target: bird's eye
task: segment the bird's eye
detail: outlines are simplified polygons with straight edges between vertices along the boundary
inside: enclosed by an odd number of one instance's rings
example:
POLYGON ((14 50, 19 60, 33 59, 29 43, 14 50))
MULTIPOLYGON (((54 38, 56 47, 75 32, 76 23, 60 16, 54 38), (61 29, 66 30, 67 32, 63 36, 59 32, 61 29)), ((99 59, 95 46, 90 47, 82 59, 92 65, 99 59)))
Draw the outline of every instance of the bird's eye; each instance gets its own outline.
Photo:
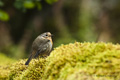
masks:
POLYGON ((48 36, 48 34, 44 35, 47 36, 48 36))

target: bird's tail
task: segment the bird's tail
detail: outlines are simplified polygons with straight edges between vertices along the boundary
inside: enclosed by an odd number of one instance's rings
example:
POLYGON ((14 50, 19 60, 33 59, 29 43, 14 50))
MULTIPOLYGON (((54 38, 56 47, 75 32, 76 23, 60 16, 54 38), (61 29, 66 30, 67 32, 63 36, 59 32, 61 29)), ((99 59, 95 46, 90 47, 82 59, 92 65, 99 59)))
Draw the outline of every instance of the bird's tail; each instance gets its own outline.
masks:
POLYGON ((33 57, 36 58, 39 56, 39 52, 36 52, 35 56, 33 57))
POLYGON ((33 56, 32 53, 29 58, 26 62, 25 65, 28 65, 31 60, 33 56))

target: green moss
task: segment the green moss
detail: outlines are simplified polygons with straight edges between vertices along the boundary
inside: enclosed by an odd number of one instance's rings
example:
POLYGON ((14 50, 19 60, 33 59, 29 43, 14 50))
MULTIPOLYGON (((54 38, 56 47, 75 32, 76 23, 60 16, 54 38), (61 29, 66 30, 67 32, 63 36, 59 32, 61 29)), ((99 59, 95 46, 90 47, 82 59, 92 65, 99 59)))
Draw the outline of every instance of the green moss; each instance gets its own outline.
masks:
POLYGON ((120 77, 120 45, 114 45, 110 43, 106 44, 107 43, 79 43, 77 42, 73 44, 63 45, 55 49, 47 59, 48 63, 47 61, 48 66, 46 66, 46 67, 43 78, 44 80, 48 79, 49 80, 55 79, 54 80, 58 79, 61 80, 72 80, 87 79, 85 78, 92 79, 119 79, 120 77))
POLYGON ((13 79, 14 79, 20 75, 21 73, 22 75, 22 73, 26 68, 25 64, 24 66, 25 61, 23 60, 21 60, 16 63, 11 65, 10 69, 10 73, 8 77, 8 79, 12 80, 13 79))
POLYGON ((8 65, 15 62, 17 60, 13 59, 12 59, 8 57, 2 53, 0 53, 0 65, 8 65))
POLYGON ((11 64, 13 64, 16 60, 9 58, 2 53, 0 53, 0 80, 6 80, 8 77, 8 75, 10 71, 11 64))
POLYGON ((8 76, 10 72, 10 68, 9 67, 11 66, 5 66, 7 67, 3 66, 0 66, 0 80, 4 80, 8 79, 8 76))
POLYGON ((45 59, 39 59, 39 61, 34 59, 33 59, 30 64, 31 65, 27 66, 23 65, 27 68, 24 69, 24 72, 22 69, 22 74, 21 74, 18 76, 17 77, 15 76, 16 77, 15 80, 28 80, 29 79, 34 80, 41 79, 42 78, 45 66, 45 61, 46 63, 45 59))
POLYGON ((114 45, 111 43, 86 43, 88 42, 83 43, 75 42, 76 43, 71 43, 67 45, 61 45, 61 46, 56 48, 52 51, 50 56, 45 59, 40 58, 38 61, 38 59, 34 59, 30 62, 29 66, 25 66, 24 64, 26 60, 21 60, 15 63, 10 65, 8 69, 7 67, 8 70, 5 70, 5 67, 0 69, 4 74, 4 78, 0 76, 0 79, 19 80, 31 80, 35 79, 46 80, 86 80, 84 79, 93 80, 116 80, 120 79, 120 45, 114 45), (8 77, 7 75, 8 73, 8 77))

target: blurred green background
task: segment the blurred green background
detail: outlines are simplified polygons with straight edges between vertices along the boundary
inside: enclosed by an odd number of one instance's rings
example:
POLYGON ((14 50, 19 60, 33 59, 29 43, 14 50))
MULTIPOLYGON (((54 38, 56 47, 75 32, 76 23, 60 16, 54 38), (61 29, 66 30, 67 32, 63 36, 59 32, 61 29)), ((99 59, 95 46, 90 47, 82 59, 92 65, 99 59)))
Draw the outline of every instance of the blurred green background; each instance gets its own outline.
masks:
POLYGON ((0 0, 0 52, 12 58, 17 59, 23 58, 27 58, 30 53, 33 40, 40 34, 44 32, 50 31, 54 36, 53 38, 54 44, 54 48, 62 44, 64 44, 71 43, 77 41, 82 42, 87 41, 92 42, 96 42, 101 41, 105 42, 120 43, 120 0, 0 0))

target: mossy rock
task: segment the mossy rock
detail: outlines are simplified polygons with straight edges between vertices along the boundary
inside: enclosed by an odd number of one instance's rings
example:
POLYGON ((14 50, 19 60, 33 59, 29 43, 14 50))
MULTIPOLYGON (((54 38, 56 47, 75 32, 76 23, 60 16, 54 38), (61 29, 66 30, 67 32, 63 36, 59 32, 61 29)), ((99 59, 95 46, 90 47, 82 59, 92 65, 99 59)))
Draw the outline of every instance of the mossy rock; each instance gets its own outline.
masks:
POLYGON ((5 54, 1 53, 0 54, 0 66, 3 65, 1 66, 6 65, 8 65, 13 63, 17 60, 14 59, 10 59, 12 58, 6 56, 5 54))
MULTIPOLYGON (((87 42, 83 43, 75 42, 76 43, 71 43, 67 45, 61 45, 61 46, 56 48, 52 51, 50 56, 45 59, 41 58, 38 60, 39 59, 34 59, 30 62, 29 66, 25 66, 24 64, 26 60, 21 60, 15 63, 16 64, 11 64, 8 70, 10 72, 6 73, 8 72, 5 73, 9 75, 4 75, 4 79, 13 80, 34 80, 32 79, 41 80, 119 80, 120 78, 120 45, 117 44, 115 45, 111 43, 91 43, 87 42)), ((0 72, 6 69, 3 68, 3 70, 0 69, 0 72)), ((1 77, 0 79, 2 79, 1 77)))
POLYGON ((0 80, 2 79, 3 80, 7 79, 8 74, 9 75, 11 64, 15 62, 17 60, 13 59, 12 59, 8 57, 2 53, 0 53, 0 80))

